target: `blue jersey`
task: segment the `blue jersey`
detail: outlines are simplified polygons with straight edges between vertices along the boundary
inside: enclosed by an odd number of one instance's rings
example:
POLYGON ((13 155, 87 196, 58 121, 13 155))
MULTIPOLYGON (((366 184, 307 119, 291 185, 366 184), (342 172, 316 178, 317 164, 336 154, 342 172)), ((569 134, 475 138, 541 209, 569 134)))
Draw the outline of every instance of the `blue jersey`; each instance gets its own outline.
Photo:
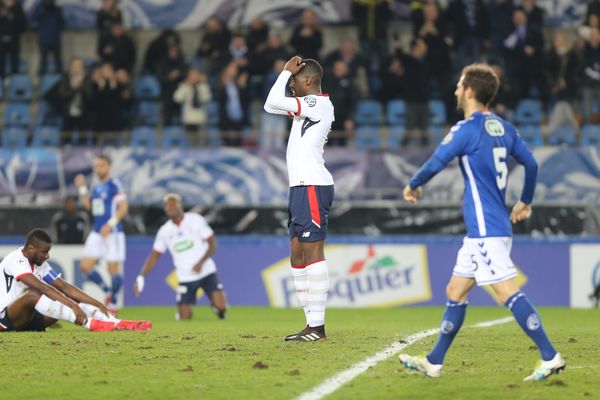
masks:
POLYGON ((475 238, 512 236, 512 227, 505 201, 508 171, 507 163, 510 155, 525 167, 525 181, 521 201, 529 205, 533 198, 537 175, 537 164, 531 152, 518 134, 514 126, 494 114, 487 112, 477 112, 454 126, 430 158, 421 168, 410 181, 410 187, 414 189, 422 185, 448 164, 455 157, 459 157, 459 162, 465 185, 463 211, 468 237, 475 238))
MULTIPOLYGON (((93 220, 93 225, 92 227, 95 232, 99 232, 103 225, 104 225, 116 214, 118 202, 126 197, 119 181, 110 177, 109 179, 102 183, 95 185, 92 190, 90 199, 91 205, 91 209, 93 220)), ((120 232, 124 230, 121 222, 115 226, 115 230, 120 232)))

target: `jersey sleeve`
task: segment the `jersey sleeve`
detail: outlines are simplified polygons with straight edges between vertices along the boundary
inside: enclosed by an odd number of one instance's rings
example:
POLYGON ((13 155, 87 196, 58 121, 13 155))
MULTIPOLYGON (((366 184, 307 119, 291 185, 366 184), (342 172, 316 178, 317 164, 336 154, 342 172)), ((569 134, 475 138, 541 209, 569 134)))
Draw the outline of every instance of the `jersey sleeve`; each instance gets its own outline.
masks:
POLYGON ((514 136, 515 136, 512 148, 510 149, 510 153, 519 164, 523 165, 525 172, 524 183, 521 197, 521 201, 526 204, 531 204, 533 200, 537 179, 538 165, 532 153, 521 137, 515 129, 514 132, 514 136))
POLYGON ((18 281, 24 276, 32 273, 32 269, 27 260, 23 257, 17 257, 10 263, 5 268, 6 272, 7 272, 11 275, 18 281))
POLYGON ((197 216, 198 230, 198 231, 200 235, 205 241, 214 235, 214 231, 212 229, 206 221, 204 217, 198 214, 197 216))
POLYGON ((267 112, 281 114, 286 114, 290 113, 299 117, 301 109, 300 100, 295 97, 286 97, 286 85, 291 76, 291 72, 283 70, 273 85, 269 93, 265 102, 264 109, 267 112))
POLYGON ((56 281, 57 279, 61 278, 61 274, 56 272, 49 264, 48 262, 44 262, 40 268, 41 275, 44 282, 50 285, 56 281))
POLYGON ((115 201, 115 202, 119 202, 122 200, 126 200, 126 195, 123 189, 122 185, 120 181, 116 179, 112 179, 112 187, 113 197, 115 201))
POLYGON ((168 246, 164 236, 164 231, 161 227, 158 232, 155 238, 155 240, 153 244, 153 250, 157 252, 162 254, 166 252, 168 248, 168 246))

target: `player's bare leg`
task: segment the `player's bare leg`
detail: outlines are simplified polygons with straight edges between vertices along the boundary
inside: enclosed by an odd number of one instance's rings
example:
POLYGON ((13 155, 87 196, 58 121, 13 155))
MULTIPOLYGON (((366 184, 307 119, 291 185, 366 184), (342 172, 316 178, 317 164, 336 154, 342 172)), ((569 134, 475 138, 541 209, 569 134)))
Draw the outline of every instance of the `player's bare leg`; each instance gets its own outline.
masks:
POLYGON ((117 306, 117 301, 116 297, 120 290, 122 286, 123 282, 123 277, 120 273, 120 263, 113 261, 107 261, 107 267, 108 271, 111 277, 111 285, 110 290, 105 299, 105 304, 109 306, 115 311, 117 306))
POLYGON ((13 325, 16 330, 23 330, 29 325, 33 317, 35 309, 35 306, 41 295, 40 291, 28 290, 7 307, 7 314, 13 325))
POLYGON ((86 278, 90 281, 96 284, 107 294, 110 290, 110 289, 100 274, 94 269, 99 259, 86 257, 82 259, 80 265, 80 269, 86 278))
POLYGON ((216 290, 209 293, 208 296, 211 302, 211 306, 217 315, 220 319, 224 319, 226 310, 227 309, 225 292, 222 290, 216 290))
POLYGON ((452 342, 462 325, 466 312, 468 294, 475 284, 475 279, 453 275, 450 280, 446 288, 447 300, 447 306, 443 318, 438 339, 434 347, 427 356, 411 356, 407 354, 401 354, 399 358, 402 364, 407 368, 419 371, 430 377, 437 377, 441 376, 444 357, 452 342))
POLYGON ((190 304, 179 304, 178 307, 178 320, 189 320, 192 318, 193 312, 193 306, 190 304))
POLYGON ((535 343, 540 351, 542 360, 539 365, 531 375, 525 378, 525 380, 542 380, 553 374, 559 374, 565 367, 565 362, 560 353, 557 352, 551 343, 543 327, 541 319, 535 308, 529 301, 523 292, 521 292, 514 278, 492 285, 494 291, 498 297, 511 312, 523 330, 535 343))

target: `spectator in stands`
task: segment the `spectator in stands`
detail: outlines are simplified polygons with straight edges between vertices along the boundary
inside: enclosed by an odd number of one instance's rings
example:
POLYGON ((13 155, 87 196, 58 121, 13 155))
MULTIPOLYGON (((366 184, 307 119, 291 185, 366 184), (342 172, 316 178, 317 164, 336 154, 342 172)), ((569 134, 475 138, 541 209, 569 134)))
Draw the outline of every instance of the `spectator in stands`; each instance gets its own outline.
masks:
POLYGON ((179 104, 175 102, 173 96, 180 83, 185 79, 187 67, 180 47, 176 45, 169 47, 167 58, 163 61, 159 71, 158 78, 161 84, 161 91, 163 118, 163 125, 173 125, 178 123, 181 111, 179 104))
POLYGON ((207 79, 206 75, 196 68, 191 68, 188 72, 185 80, 180 83, 173 96, 174 101, 182 105, 182 121, 187 132, 191 134, 193 139, 197 139, 198 143, 203 146, 207 144, 207 138, 205 132, 205 128, 207 121, 207 114, 204 106, 212 99, 212 94, 207 79))
POLYGON ((537 29, 541 33, 543 33, 544 21, 544 10, 536 4, 536 0, 522 0, 521 7, 526 14, 528 23, 532 28, 537 29))
POLYGON ((422 147, 429 145, 429 107, 428 103, 430 98, 429 83, 429 73, 425 62, 428 49, 425 41, 421 38, 415 38, 411 43, 411 50, 410 55, 405 56, 403 61, 404 67, 404 98, 406 102, 406 133, 401 144, 406 145, 413 141, 418 141, 422 147))
MULTIPOLYGON (((276 34, 270 34, 266 46, 265 51, 261 53, 258 53, 254 56, 250 55, 249 66, 262 74, 266 74, 270 73, 276 61, 280 59, 288 60, 291 56, 291 52, 285 43, 281 39, 281 37, 276 34)), ((268 89, 269 91, 271 86, 270 85, 268 89)))
POLYGON ((249 74, 250 89, 252 98, 261 96, 264 79, 273 64, 268 64, 261 62, 267 55, 269 43, 269 27, 261 17, 255 17, 250 22, 246 39, 248 49, 247 58, 248 62, 246 68, 249 74))
POLYGON ((532 96, 531 87, 535 84, 539 92, 538 95, 544 97, 545 85, 542 69, 544 42, 541 32, 529 25, 527 21, 527 17, 525 13, 522 9, 516 9, 513 14, 513 20, 514 30, 504 41, 504 45, 507 52, 507 63, 508 73, 510 78, 520 90, 519 95, 524 98, 532 96))
POLYGON ((583 96, 582 103, 585 123, 600 123, 600 110, 593 108, 594 103, 600 104, 600 32, 598 28, 592 28, 589 33, 589 39, 585 45, 583 55, 583 65, 584 71, 582 92, 583 96))
POLYGON ((217 16, 210 17, 206 24, 205 31, 197 50, 196 55, 204 65, 205 70, 210 74, 217 74, 225 64, 227 59, 227 51, 231 38, 231 34, 227 28, 217 16))
POLYGON ((250 22, 248 26, 248 32, 246 36, 246 40, 249 54, 252 55, 257 54, 264 53, 267 47, 269 36, 269 27, 261 17, 259 16, 253 18, 250 22))
POLYGON ((483 0, 451 0, 447 11, 452 34, 453 44, 456 53, 455 62, 455 68, 458 72, 466 65, 480 60, 481 55, 485 48, 489 46, 489 27, 487 10, 483 0))
POLYGON ((516 104, 517 96, 509 81, 505 79, 505 75, 504 70, 500 64, 491 64, 492 68, 498 77, 500 83, 498 89, 498 91, 491 104, 490 110, 501 117, 508 120, 512 120, 514 115, 514 111, 516 104))
POLYGON ((325 72, 327 76, 332 76, 334 65, 337 61, 341 61, 345 63, 347 67, 348 77, 354 81, 357 77, 359 68, 364 65, 362 58, 356 51, 354 41, 348 37, 341 40, 341 41, 338 49, 333 51, 325 58, 324 63, 325 72))
POLYGON ((227 62, 235 62, 239 69, 239 70, 247 71, 248 61, 248 48, 246 42, 246 38, 243 34, 239 33, 235 33, 232 37, 231 41, 228 47, 227 62))
MULTIPOLYGON (((289 131, 289 118, 282 115, 273 114, 263 111, 261 115, 261 134, 260 143, 262 148, 267 149, 283 149, 286 142, 286 136, 289 131)), ((263 83, 262 95, 262 99, 266 100, 269 92, 279 75, 283 69, 285 64, 290 57, 286 55, 275 61, 271 70, 267 74, 263 83)))
POLYGON ((453 90, 450 87, 451 72, 448 67, 451 63, 450 54, 450 50, 446 42, 446 24, 440 17, 438 6, 432 2, 428 2, 422 8, 423 22, 417 33, 418 37, 422 38, 427 46, 427 52, 425 60, 430 76, 433 89, 439 98, 447 98, 448 103, 452 103, 451 108, 455 101, 452 95, 453 90))
POLYGON ((573 107, 573 102, 577 93, 579 84, 578 76, 579 68, 579 60, 570 40, 563 32, 556 32, 553 37, 552 47, 547 53, 544 60, 544 66, 546 77, 549 87, 548 91, 551 97, 553 104, 549 117, 548 124, 542 128, 542 132, 545 137, 555 134, 557 130, 564 126, 571 126, 579 137, 579 125, 573 107))
POLYGON ((353 119, 357 100, 360 96, 353 82, 348 63, 342 60, 334 61, 332 71, 332 76, 326 80, 326 87, 331 101, 335 106, 335 119, 332 125, 332 131, 328 138, 329 145, 346 146, 348 138, 353 134, 355 126, 353 119))
POLYGON ((81 58, 74 58, 70 61, 68 71, 47 93, 45 97, 49 104, 63 116, 63 131, 71 133, 72 131, 83 132, 90 128, 90 116, 92 96, 92 83, 90 78, 87 73, 84 62, 81 58))
POLYGON ((116 71, 116 77, 121 97, 122 107, 121 112, 119 113, 122 123, 123 128, 126 129, 132 127, 130 122, 134 119, 133 108, 134 103, 133 94, 133 87, 131 78, 127 71, 122 69, 116 71))
POLYGON ((303 58, 319 59, 319 53, 322 47, 322 30, 316 15, 314 11, 310 10, 304 10, 301 17, 299 25, 293 31, 290 41, 291 46, 295 49, 295 53, 303 58))
POLYGON ((78 209, 77 196, 66 196, 63 201, 63 209, 54 214, 51 220, 50 225, 48 230, 52 238, 53 243, 62 244, 83 244, 86 236, 89 230, 89 218, 86 212, 78 209))
POLYGON ((48 69, 48 56, 52 55, 54 65, 53 72, 58 73, 62 73, 61 45, 61 37, 64 26, 64 20, 61 8, 55 5, 55 0, 43 0, 33 14, 38 27, 38 42, 40 50, 40 61, 39 72, 41 76, 46 73, 48 69))
POLYGON ((590 31, 595 28, 596 29, 600 29, 600 17, 596 14, 590 14, 586 19, 585 23, 578 27, 577 31, 580 39, 579 47, 584 48, 587 41, 589 41, 590 35, 590 31))
POLYGON ((112 24, 110 33, 100 38, 98 50, 98 54, 102 62, 112 64, 115 69, 124 69, 131 74, 135 63, 135 59, 136 49, 135 44, 130 36, 126 34, 124 26, 120 23, 116 22, 112 24))
POLYGON ((172 46, 181 46, 181 39, 179 33, 172 29, 164 29, 156 38, 151 41, 147 49, 144 57, 143 68, 144 73, 148 73, 157 75, 161 62, 167 58, 168 54, 168 49, 172 46))
POLYGON ((117 0, 102 0, 102 6, 99 10, 96 15, 96 26, 99 40, 104 36, 110 35, 112 30, 113 25, 118 24, 123 24, 123 19, 122 14, 117 5, 117 0))
POLYGON ((248 75, 245 71, 240 73, 238 66, 235 62, 231 62, 224 70, 221 75, 218 97, 220 114, 220 126, 223 142, 227 146, 240 146, 242 142, 242 131, 248 124, 248 105, 249 101, 248 90, 248 75))
POLYGON ((20 39, 22 32, 27 28, 27 23, 21 3, 14 0, 0 0, 0 79, 4 78, 7 74, 5 69, 8 57, 9 74, 14 74, 18 72, 20 57, 20 39))
POLYGON ((386 61, 388 50, 388 32, 389 22, 392 14, 390 8, 391 0, 353 0, 351 11, 354 22, 358 28, 358 33, 362 57, 366 60, 367 77, 369 84, 369 91, 371 96, 378 94, 381 87, 380 76, 381 72, 381 67, 386 61))
POLYGON ((488 19, 490 26, 490 55, 492 60, 505 68, 506 64, 504 61, 505 53, 504 41, 513 31, 513 19, 514 5, 512 0, 492 0, 488 6, 488 19))
POLYGON ((121 133, 125 126, 122 116, 122 111, 130 99, 131 91, 127 92, 118 82, 117 75, 113 67, 110 63, 104 63, 98 68, 96 68, 92 74, 93 86, 93 102, 94 106, 93 129, 96 134, 97 143, 102 144, 107 140, 114 139, 121 133))
POLYGON ((405 91, 405 69, 403 60, 406 56, 399 48, 391 57, 388 61, 387 64, 382 73, 382 85, 381 98, 386 102, 393 99, 403 98, 405 91))

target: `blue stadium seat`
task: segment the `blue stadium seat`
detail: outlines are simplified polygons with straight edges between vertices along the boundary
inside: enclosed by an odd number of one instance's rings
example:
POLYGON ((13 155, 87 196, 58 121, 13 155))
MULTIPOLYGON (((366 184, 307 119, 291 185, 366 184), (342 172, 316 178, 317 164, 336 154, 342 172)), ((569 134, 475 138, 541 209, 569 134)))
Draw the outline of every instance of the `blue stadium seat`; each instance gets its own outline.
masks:
POLYGON ((159 106, 158 102, 150 101, 143 101, 138 104, 137 114, 135 120, 135 126, 150 126, 155 127, 159 122, 160 117, 159 110, 159 106))
POLYGON ((430 126, 438 127, 442 127, 446 125, 446 111, 444 102, 441 100, 429 100, 430 121, 429 119, 430 126))
POLYGON ((170 126, 163 129, 162 142, 162 147, 165 148, 179 147, 183 148, 188 146, 188 138, 185 131, 182 127, 176 126, 170 126))
POLYGON ((571 145, 575 145, 577 140, 576 139, 576 132, 575 128, 571 125, 560 125, 553 133, 549 135, 547 139, 549 144, 554 145, 564 144, 571 145))
POLYGON ((396 99, 388 102, 386 112, 386 118, 387 122, 390 127, 405 127, 406 121, 406 105, 404 101, 400 99, 396 99))
POLYGON ((356 107, 355 123, 359 126, 363 126, 378 127, 382 124, 383 120, 383 116, 382 107, 380 102, 375 100, 359 100, 356 107))
POLYGON ((539 147, 543 145, 543 137, 542 137, 540 125, 524 125, 518 127, 518 131, 523 140, 527 143, 532 147, 539 147))
POLYGON ((39 89, 39 93, 40 97, 43 97, 48 91, 50 89, 60 80, 61 76, 60 74, 44 74, 41 78, 40 86, 39 89))
POLYGON ((132 130, 132 134, 130 142, 130 147, 148 147, 146 148, 156 147, 157 143, 156 132, 154 128, 146 127, 137 127, 132 130))
POLYGON ((8 80, 8 86, 6 94, 6 99, 9 101, 16 101, 21 102, 30 101, 32 97, 33 92, 33 88, 32 81, 29 75, 21 74, 16 74, 10 76, 8 80))
POLYGON ((429 135, 430 143, 435 146, 439 145, 443 139, 447 134, 449 132, 447 128, 444 126, 440 126, 430 125, 429 129, 428 130, 429 135))
POLYGON ((38 127, 42 126, 46 126, 60 128, 62 125, 62 116, 55 111, 48 103, 44 101, 40 101, 38 104, 38 108, 34 123, 38 127))
POLYGON ((154 75, 142 75, 135 81, 134 88, 134 98, 141 100, 155 100, 159 98, 161 93, 160 85, 157 79, 154 75))
POLYGON ((600 124, 588 124, 583 127, 582 134, 581 145, 591 145, 593 144, 600 145, 600 124))
POLYGON ((30 122, 30 116, 29 105, 26 103, 7 103, 4 114, 4 125, 8 127, 25 127, 29 126, 30 122))
POLYGON ((31 146, 36 147, 45 147, 49 146, 58 147, 60 146, 60 132, 59 128, 55 127, 38 127, 34 129, 31 146))
POLYGON ((377 149, 381 147, 381 143, 380 126, 363 126, 356 129, 355 143, 357 148, 365 150, 370 149, 377 149))
POLYGON ((515 121, 516 125, 540 125, 542 118, 542 106, 540 100, 528 99, 524 99, 519 101, 515 111, 515 121))
POLYGON ((8 127, 3 130, 2 135, 2 147, 9 148, 22 148, 26 147, 27 143, 27 133, 26 129, 18 127, 8 127))
MULTIPOLYGON (((28 65, 26 60, 21 58, 19 61, 17 68, 17 74, 28 74, 28 65)), ((11 67, 10 66, 10 61, 7 57, 5 60, 5 71, 9 71, 11 67)))
POLYGON ((387 147, 391 149, 395 149, 400 147, 401 142, 405 132, 404 126, 390 126, 389 131, 388 129, 387 147))
POLYGON ((217 101, 211 101, 205 104, 205 108, 207 116, 207 126, 210 128, 214 128, 219 127, 220 120, 219 111, 219 105, 217 101))

